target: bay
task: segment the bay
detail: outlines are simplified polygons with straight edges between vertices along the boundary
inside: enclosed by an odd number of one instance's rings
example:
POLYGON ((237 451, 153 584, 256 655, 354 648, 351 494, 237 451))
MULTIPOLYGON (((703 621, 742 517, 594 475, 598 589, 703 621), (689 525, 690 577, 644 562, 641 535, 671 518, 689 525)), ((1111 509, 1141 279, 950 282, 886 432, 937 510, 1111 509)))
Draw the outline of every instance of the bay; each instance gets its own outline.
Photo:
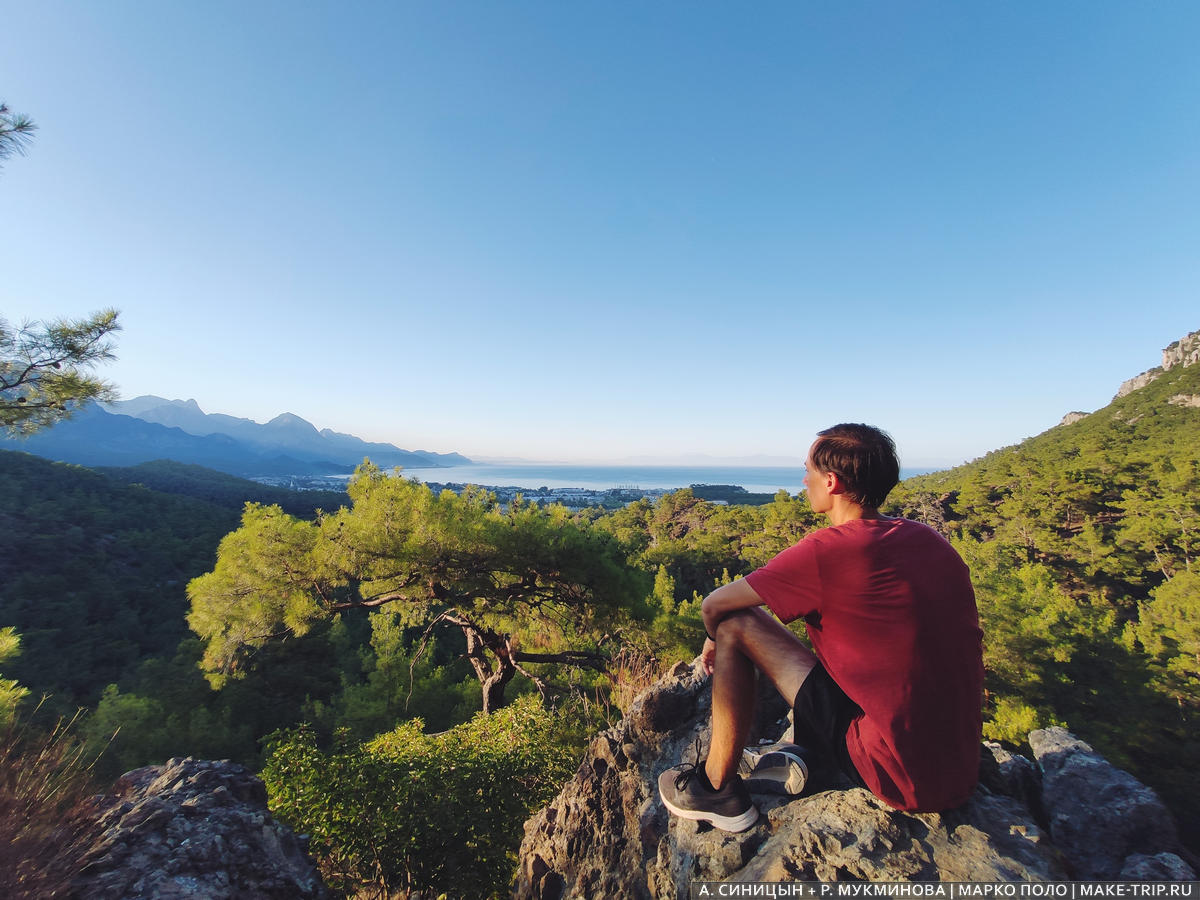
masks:
MULTIPOLYGON (((403 476, 426 482, 474 484, 488 486, 512 486, 532 491, 540 487, 600 490, 622 487, 645 489, 678 489, 696 484, 737 485, 752 493, 774 493, 781 489, 793 494, 803 490, 804 467, 618 465, 530 464, 485 465, 481 464, 435 468, 409 468, 402 471, 403 476)), ((906 477, 931 470, 906 470, 900 474, 906 477)))

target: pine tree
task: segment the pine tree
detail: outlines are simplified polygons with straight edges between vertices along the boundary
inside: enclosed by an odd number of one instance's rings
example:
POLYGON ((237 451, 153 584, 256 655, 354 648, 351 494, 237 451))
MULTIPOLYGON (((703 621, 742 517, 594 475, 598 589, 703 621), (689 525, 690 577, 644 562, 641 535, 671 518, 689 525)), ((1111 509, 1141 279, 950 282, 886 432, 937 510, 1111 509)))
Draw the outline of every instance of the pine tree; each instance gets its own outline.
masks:
POLYGON ((83 403, 90 401, 106 401, 116 398, 113 386, 87 373, 94 365, 114 359, 110 336, 120 328, 115 310, 105 309, 85 319, 26 323, 16 330, 0 318, 0 427, 14 434, 26 434, 51 425, 69 416, 83 403))

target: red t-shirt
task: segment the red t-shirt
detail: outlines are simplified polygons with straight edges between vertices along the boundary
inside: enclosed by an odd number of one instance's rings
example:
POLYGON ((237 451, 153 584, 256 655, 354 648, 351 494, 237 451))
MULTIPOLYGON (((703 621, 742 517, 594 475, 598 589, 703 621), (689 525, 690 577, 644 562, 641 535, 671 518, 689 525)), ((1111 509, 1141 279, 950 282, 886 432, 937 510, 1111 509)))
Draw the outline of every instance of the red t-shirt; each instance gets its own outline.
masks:
POLYGON ((746 578, 749 584, 784 623, 803 616, 814 650, 831 677, 864 712, 850 726, 845 737, 849 754, 864 782, 879 797, 897 809, 937 811, 966 801, 977 782, 981 733, 982 679, 982 634, 968 569, 955 550, 935 530, 911 520, 858 519, 813 532, 746 578))

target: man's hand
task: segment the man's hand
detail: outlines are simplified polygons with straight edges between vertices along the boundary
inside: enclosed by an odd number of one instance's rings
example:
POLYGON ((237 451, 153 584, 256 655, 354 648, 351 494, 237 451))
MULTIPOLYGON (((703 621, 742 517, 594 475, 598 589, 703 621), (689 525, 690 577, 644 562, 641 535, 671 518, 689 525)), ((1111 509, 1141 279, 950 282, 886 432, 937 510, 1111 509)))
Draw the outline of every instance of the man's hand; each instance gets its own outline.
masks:
POLYGON ((714 670, 715 662, 716 644, 712 639, 706 637, 705 643, 700 656, 700 661, 701 667, 706 675, 711 675, 714 670))

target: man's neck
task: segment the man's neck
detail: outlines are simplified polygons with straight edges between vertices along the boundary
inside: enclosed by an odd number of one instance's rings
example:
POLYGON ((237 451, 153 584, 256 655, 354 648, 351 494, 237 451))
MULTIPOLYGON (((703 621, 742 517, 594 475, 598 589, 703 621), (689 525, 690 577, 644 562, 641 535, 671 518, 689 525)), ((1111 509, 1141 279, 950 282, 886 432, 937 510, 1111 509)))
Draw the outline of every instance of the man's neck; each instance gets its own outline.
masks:
POLYGON ((848 500, 840 496, 834 496, 833 505, 826 513, 831 525, 838 526, 857 519, 878 519, 882 517, 877 508, 864 506, 848 500))

